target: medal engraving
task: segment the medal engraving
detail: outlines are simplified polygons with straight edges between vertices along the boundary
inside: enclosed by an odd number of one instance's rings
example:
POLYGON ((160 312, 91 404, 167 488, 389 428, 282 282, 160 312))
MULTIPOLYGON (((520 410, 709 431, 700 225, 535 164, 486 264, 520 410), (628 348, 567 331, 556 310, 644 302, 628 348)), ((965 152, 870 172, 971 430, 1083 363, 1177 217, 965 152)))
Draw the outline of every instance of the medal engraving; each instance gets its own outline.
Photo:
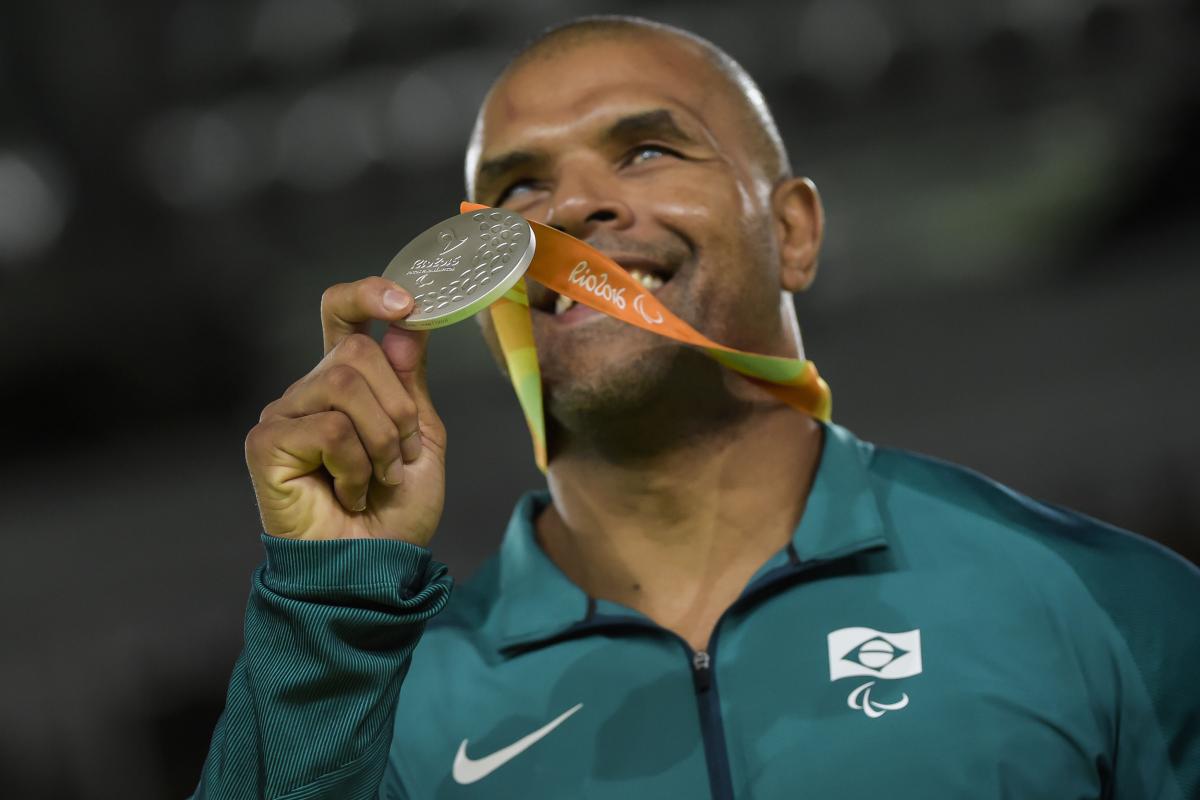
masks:
POLYGON ((412 293, 416 309, 397 325, 410 329, 442 327, 472 316, 499 298, 523 276, 532 259, 536 244, 532 228, 520 215, 501 209, 488 209, 461 214, 432 227, 416 237, 394 257, 382 275, 412 293))

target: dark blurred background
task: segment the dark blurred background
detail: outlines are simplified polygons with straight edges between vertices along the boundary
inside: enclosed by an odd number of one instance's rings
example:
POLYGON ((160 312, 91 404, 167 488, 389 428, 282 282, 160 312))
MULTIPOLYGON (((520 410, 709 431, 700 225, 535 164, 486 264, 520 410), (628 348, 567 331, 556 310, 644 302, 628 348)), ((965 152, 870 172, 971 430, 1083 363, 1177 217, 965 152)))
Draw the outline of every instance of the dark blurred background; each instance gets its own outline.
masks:
MULTIPOLYGON (((634 12, 689 28, 722 44, 762 82, 799 170, 817 180, 829 210, 826 253, 816 288, 798 301, 807 350, 834 388, 836 420, 864 437, 965 463, 1038 498, 1061 503, 1150 536, 1194 560, 1200 557, 1200 430, 1196 423, 1200 256, 1200 3, 1177 0, 810 0, 713 4, 557 2, 548 16, 534 2, 417 4, 390 0, 186 0, 125 4, 102 0, 6 1, 0 9, 0 797, 9 798, 180 798, 193 788, 239 644, 249 574, 260 558, 258 518, 244 464, 243 439, 262 409, 320 358, 318 302, 324 286, 379 272, 409 237, 458 209, 462 151, 478 101, 511 52, 543 26, 588 12, 634 12)), ((434 553, 464 579, 496 545, 516 494, 539 483, 517 405, 469 323, 434 333, 431 357, 433 389, 452 437, 447 511, 434 553)))

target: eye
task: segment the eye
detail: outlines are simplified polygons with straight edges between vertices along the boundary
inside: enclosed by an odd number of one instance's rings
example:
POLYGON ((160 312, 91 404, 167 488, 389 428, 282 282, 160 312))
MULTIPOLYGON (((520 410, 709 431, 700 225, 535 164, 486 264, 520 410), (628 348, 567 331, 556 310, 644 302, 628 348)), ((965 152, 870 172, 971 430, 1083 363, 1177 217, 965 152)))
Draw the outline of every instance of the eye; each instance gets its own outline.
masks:
POLYGON ((501 192, 494 205, 500 206, 504 203, 529 193, 537 188, 535 180, 529 179, 522 179, 512 183, 501 192))
POLYGON ((665 156, 679 157, 679 152, 661 145, 651 144, 646 145, 640 145, 629 152, 626 157, 624 163, 628 165, 636 165, 650 161, 659 159, 665 156))

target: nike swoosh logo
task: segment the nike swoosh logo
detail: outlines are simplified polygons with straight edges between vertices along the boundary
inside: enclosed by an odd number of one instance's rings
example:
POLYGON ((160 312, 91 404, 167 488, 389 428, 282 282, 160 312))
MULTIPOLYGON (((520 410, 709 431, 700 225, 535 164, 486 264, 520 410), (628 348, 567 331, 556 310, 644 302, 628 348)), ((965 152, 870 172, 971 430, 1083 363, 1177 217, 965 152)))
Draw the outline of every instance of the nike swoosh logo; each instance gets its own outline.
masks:
POLYGON ((511 744, 489 755, 479 759, 471 759, 465 754, 468 740, 464 739, 458 749, 453 765, 452 776, 457 783, 464 785, 473 783, 485 777, 530 747, 557 727, 568 718, 582 708, 583 703, 579 703, 562 714, 541 728, 511 744))

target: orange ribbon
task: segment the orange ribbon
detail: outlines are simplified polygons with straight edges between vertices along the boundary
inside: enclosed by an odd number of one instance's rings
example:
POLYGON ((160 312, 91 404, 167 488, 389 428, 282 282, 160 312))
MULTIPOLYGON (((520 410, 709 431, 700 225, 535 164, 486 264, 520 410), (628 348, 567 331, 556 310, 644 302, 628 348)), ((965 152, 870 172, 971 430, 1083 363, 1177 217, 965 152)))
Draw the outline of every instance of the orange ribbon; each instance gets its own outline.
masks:
MULTIPOLYGON (((529 220, 536 237, 536 251, 526 274, 558 293, 639 328, 701 349, 705 354, 757 384, 788 405, 828 422, 831 412, 831 393, 812 361, 752 353, 731 348, 708 339, 670 311, 655 296, 614 261, 566 232, 529 220)), ((490 306, 509 372, 534 439, 535 457, 542 472, 546 470, 545 435, 539 374, 530 375, 530 360, 537 371, 528 307, 522 288, 490 306)), ((463 201, 461 211, 465 213, 490 207, 463 201)))

